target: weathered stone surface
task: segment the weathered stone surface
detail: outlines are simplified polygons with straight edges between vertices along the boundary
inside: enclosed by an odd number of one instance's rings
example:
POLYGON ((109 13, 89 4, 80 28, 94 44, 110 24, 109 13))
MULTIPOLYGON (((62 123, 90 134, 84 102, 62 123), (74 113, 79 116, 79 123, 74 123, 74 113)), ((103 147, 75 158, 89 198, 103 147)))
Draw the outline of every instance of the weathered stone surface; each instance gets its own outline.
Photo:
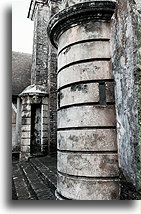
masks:
POLYGON ((58 95, 59 95, 58 101, 59 100, 60 107, 67 105, 75 104, 80 103, 94 102, 98 102, 99 100, 99 84, 97 83, 91 83, 87 84, 78 84, 72 85, 72 86, 61 90, 58 95))
POLYGON ((49 106, 47 105, 42 105, 42 110, 44 111, 48 111, 49 110, 49 106))
POLYGON ((45 137, 41 139, 41 144, 44 145, 48 145, 48 137, 45 137))
POLYGON ((31 125, 31 118, 22 118, 22 125, 31 125))
POLYGON ((21 146, 30 146, 30 144, 31 140, 29 139, 21 139, 21 146))
MULTIPOLYGON (((107 85, 101 80, 105 79, 108 83, 113 80, 111 63, 110 34, 109 21, 114 11, 115 3, 102 1, 85 2, 85 4, 78 4, 73 7, 68 7, 70 2, 66 1, 65 7, 69 8, 53 16, 48 26, 48 33, 52 43, 57 48, 59 40, 58 54, 58 115, 57 117, 58 135, 63 131, 70 131, 71 135, 75 129, 83 131, 81 137, 79 131, 76 135, 78 135, 69 147, 69 140, 67 140, 68 136, 64 136, 67 143, 62 144, 62 150, 58 151, 58 171, 65 175, 66 173, 66 180, 62 181, 64 188, 58 178, 58 191, 61 186, 59 193, 65 189, 66 194, 62 194, 65 198, 76 200, 81 200, 81 197, 77 198, 79 191, 78 186, 75 184, 84 177, 87 184, 87 188, 89 188, 90 177, 96 181, 96 177, 101 179, 99 180, 103 182, 103 177, 108 177, 108 181, 113 181, 111 177, 118 177, 118 167, 117 152, 107 152, 101 149, 107 143, 99 139, 101 145, 99 151, 97 145, 93 146, 92 143, 92 132, 90 135, 90 139, 86 142, 91 143, 91 149, 97 149, 97 152, 85 150, 85 141, 82 142, 82 138, 86 135, 86 129, 96 129, 100 128, 105 130, 109 127, 114 129, 116 125, 115 112, 115 108, 113 104, 106 104, 106 94, 107 96, 108 102, 114 102, 113 97, 113 90, 111 84, 107 85), (76 190, 76 195, 71 196, 65 186, 69 185, 76 190), (71 179, 72 174, 75 185, 69 183, 71 179), (88 20, 94 20, 92 29, 92 23, 88 20), (70 147, 73 151, 68 151, 70 147), (105 23, 107 20, 107 29, 105 23), (73 68, 75 64, 77 69, 73 68), (61 78, 59 78, 60 74, 62 74, 61 78), (74 145, 77 140, 76 147, 74 145), (102 23, 97 23, 98 20, 102 23), (61 89, 64 86, 68 86, 61 89)), ((120 191, 110 189, 111 198, 109 196, 107 192, 108 198, 117 199, 120 191)), ((115 137, 110 146, 110 143, 108 149, 115 147, 115 137)), ((84 192, 84 200, 93 200, 93 198, 89 199, 89 196, 84 192)), ((108 199, 103 193, 102 199, 108 199)), ((61 146, 61 136, 58 143, 61 146)), ((97 132, 97 137, 100 136, 100 132, 97 132)), ((99 190, 100 194, 98 197, 101 198, 101 190, 99 190)), ((108 140, 108 137, 104 135, 108 140)))
POLYGON ((58 178, 57 183, 58 181, 57 189, 60 194, 65 197, 70 199, 77 200, 118 200, 119 198, 119 185, 118 180, 111 180, 113 179, 108 180, 104 179, 105 180, 96 179, 80 178, 78 177, 77 179, 70 176, 69 177, 61 175, 62 174, 58 173, 58 178))
POLYGON ((31 135, 30 131, 25 131, 27 132, 22 132, 21 134, 21 138, 29 138, 30 140, 31 135))
MULTIPOLYGON (((22 146, 21 148, 21 152, 31 153, 30 152, 30 146, 22 146)), ((24 154, 23 155, 24 157, 24 154)))
POLYGON ((87 23, 82 24, 84 25, 79 25, 69 29, 62 34, 59 39, 58 52, 59 52, 65 47, 74 43, 86 40, 95 39, 110 39, 110 23, 106 23, 95 22, 95 24, 91 21, 87 23))
POLYGON ((46 5, 42 6, 42 4, 38 4, 38 5, 36 8, 34 16, 34 30, 33 49, 32 65, 31 78, 31 84, 35 84, 39 85, 43 84, 47 87, 48 68, 48 56, 49 48, 47 34, 46 29, 46 25, 48 21, 50 15, 49 11, 49 7, 46 5))
POLYGON ((136 194, 137 199, 139 199, 140 178, 139 174, 140 170, 140 126, 139 122, 140 96, 140 90, 139 85, 140 77, 139 79, 140 71, 140 59, 139 55, 140 43, 140 16, 139 1, 134 1, 118 0, 118 9, 116 13, 115 19, 113 21, 113 42, 112 49, 114 50, 113 59, 113 68, 115 79, 116 84, 115 89, 117 120, 118 132, 118 136, 117 134, 119 152, 120 166, 122 174, 125 179, 123 187, 129 182, 131 188, 131 184, 135 187, 136 191, 131 194, 132 195, 136 194))
POLYGON ((43 117, 42 120, 42 124, 47 125, 48 125, 49 121, 47 117, 43 117))
POLYGON ((105 83, 106 91, 106 101, 109 102, 115 102, 115 97, 114 93, 115 95, 114 90, 115 82, 107 82, 105 83))
MULTIPOLYGON (((64 4, 62 5, 64 8, 72 6, 76 4, 87 2, 88 2, 88 1, 88 0, 65 0, 64 2, 63 0, 64 4)), ((116 2, 116 0, 101 0, 102 1, 107 1, 105 2, 111 1, 109 2, 113 1, 111 2, 116 2)), ((89 1, 90 2, 92 2, 92 3, 100 0, 90 0, 89 1)))
POLYGON ((48 117, 49 119, 49 112, 47 111, 42 111, 42 117, 46 117, 47 118, 48 117))
POLYGON ((89 130, 85 129, 87 130, 74 130, 58 131, 57 136, 57 148, 60 150, 79 151, 117 151, 116 132, 116 130, 112 129, 93 129, 89 130))
MULTIPOLYGON (((59 107, 62 107, 68 105, 83 103, 95 102, 99 102, 100 98, 99 87, 99 83, 87 83, 85 84, 76 84, 61 90, 60 91, 58 94, 58 102, 59 107)), ((108 82, 105 83, 106 98, 105 102, 114 102, 114 83, 108 82)))
POLYGON ((97 126, 106 126, 106 127, 110 126, 114 126, 116 125, 115 114, 115 109, 113 105, 111 105, 106 107, 96 106, 88 106, 72 107, 67 109, 63 109, 58 111, 58 128, 76 127, 97 126))
POLYGON ((46 124, 42 125, 42 131, 47 131, 48 129, 48 125, 44 125, 46 124))
POLYGON ((29 104, 23 104, 21 110, 22 111, 31 111, 31 105, 29 104))
POLYGON ((86 42, 74 45, 65 49, 59 54, 58 59, 58 70, 59 70, 63 67, 71 63, 73 63, 81 60, 94 59, 94 58, 99 59, 107 58, 108 60, 111 56, 110 49, 110 45, 109 41, 96 41, 94 42, 86 42))
POLYGON ((77 25, 81 25, 84 23, 86 23, 90 21, 88 20, 99 21, 99 22, 108 21, 108 23, 114 13, 115 7, 115 1, 92 1, 94 2, 86 1, 85 2, 81 2, 81 4, 76 4, 71 7, 68 7, 68 5, 65 6, 69 8, 66 8, 53 16, 48 25, 47 31, 51 41, 54 46, 57 47, 59 38, 66 30, 77 25))
POLYGON ((44 137, 47 138, 48 136, 48 132, 47 131, 43 131, 42 134, 43 139, 44 137))
POLYGON ((77 154, 72 152, 59 152, 58 150, 58 161, 57 163, 58 167, 58 171, 59 171, 66 174, 79 176, 96 177, 113 177, 118 176, 118 165, 117 154, 98 154, 88 153, 86 154, 82 152, 77 152, 77 154))
POLYGON ((58 73, 58 88, 59 88, 68 84, 81 81, 97 80, 112 79, 113 79, 112 68, 111 62, 109 61, 92 61, 94 62, 90 62, 73 65, 66 68, 62 70, 58 73))
POLYGON ((42 100, 42 104, 44 105, 48 105, 49 99, 48 97, 43 97, 42 100))

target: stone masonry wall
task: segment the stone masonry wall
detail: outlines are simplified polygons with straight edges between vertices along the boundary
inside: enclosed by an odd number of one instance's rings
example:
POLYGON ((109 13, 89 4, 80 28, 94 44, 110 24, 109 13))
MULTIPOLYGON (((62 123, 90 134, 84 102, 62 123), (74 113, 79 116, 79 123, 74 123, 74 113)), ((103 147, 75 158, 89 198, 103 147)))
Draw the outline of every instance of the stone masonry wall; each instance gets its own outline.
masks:
POLYGON ((135 199, 139 199, 139 176, 140 164, 139 153, 140 149, 139 142, 139 84, 139 76, 140 72, 139 65, 139 48, 140 44, 139 31, 139 1, 131 0, 130 1, 124 0, 118 0, 116 15, 113 21, 113 47, 114 51, 113 62, 113 67, 116 85, 115 92, 117 117, 118 139, 119 157, 119 161, 121 173, 121 184, 122 186, 121 199, 135 199))
MULTIPOLYGON (((48 65, 48 79, 49 97, 49 141, 50 147, 49 152, 52 153, 56 152, 57 147, 56 143, 57 145, 57 50, 51 45, 49 40, 48 39, 49 46, 48 65)), ((50 16, 52 16, 59 11, 62 3, 62 1, 51 0, 53 1, 50 2, 50 16)))
POLYGON ((48 71, 48 57, 49 47, 46 29, 48 18, 49 20, 49 7, 46 5, 39 4, 36 9, 36 11, 34 21, 34 31, 33 48, 32 63, 31 80, 31 84, 44 85, 47 87, 48 71))

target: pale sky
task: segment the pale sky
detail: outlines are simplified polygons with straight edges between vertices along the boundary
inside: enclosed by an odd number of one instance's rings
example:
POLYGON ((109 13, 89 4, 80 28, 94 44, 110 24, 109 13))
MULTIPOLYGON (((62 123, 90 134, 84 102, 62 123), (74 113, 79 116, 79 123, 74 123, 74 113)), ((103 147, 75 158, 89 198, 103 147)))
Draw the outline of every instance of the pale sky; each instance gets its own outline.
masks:
POLYGON ((32 53, 33 37, 34 22, 32 21, 28 18, 27 17, 30 4, 30 0, 19 0, 15 1, 13 0, 12 3, 12 51, 15 51, 27 53, 32 53))

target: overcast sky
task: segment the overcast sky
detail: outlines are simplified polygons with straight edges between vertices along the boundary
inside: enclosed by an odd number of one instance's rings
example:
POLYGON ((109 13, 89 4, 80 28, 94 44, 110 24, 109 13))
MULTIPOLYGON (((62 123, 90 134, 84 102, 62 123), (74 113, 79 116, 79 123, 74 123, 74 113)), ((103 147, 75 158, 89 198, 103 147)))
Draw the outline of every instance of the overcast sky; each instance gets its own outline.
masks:
POLYGON ((14 1, 14 0, 12 2, 12 51, 15 51, 27 53, 32 53, 33 35, 34 22, 27 18, 29 8, 30 4, 30 0, 18 0, 14 1))

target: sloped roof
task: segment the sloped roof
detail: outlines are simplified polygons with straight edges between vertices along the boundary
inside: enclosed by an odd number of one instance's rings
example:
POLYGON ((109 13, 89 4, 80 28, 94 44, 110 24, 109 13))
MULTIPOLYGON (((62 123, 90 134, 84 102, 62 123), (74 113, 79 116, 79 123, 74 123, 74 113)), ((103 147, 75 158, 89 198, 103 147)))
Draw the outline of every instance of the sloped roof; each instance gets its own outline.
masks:
POLYGON ((31 84, 31 70, 32 60, 32 56, 31 54, 16 52, 13 51, 12 54, 12 95, 19 95, 25 88, 31 84))

